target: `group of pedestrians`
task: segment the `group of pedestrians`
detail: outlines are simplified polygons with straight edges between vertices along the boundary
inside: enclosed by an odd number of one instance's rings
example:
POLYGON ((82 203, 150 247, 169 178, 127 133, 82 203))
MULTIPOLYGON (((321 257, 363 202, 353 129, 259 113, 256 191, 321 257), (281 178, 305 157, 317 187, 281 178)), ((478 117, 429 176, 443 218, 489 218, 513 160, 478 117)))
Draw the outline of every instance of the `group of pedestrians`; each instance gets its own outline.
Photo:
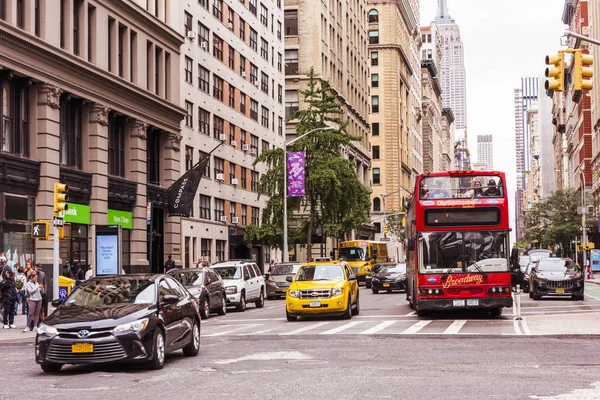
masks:
POLYGON ((19 302, 22 304, 22 314, 27 314, 27 324, 23 332, 31 331, 36 328, 47 313, 46 276, 41 269, 39 264, 34 266, 31 262, 28 261, 26 267, 19 267, 16 272, 7 263, 6 257, 0 255, 0 269, 1 273, 0 282, 0 295, 2 299, 2 317, 4 329, 13 329, 17 328, 14 322, 14 318, 18 311, 19 302))

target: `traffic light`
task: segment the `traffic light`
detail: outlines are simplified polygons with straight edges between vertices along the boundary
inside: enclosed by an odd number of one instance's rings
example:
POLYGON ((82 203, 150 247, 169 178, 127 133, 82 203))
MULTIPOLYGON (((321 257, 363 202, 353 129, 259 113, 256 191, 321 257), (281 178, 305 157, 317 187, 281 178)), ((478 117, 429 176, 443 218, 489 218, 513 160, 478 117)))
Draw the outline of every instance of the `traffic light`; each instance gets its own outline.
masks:
POLYGON ((574 66, 573 70, 574 84, 574 91, 591 90, 593 87, 593 83, 591 79, 593 76, 593 69, 591 66, 593 63, 593 56, 586 54, 582 53, 582 51, 578 49, 579 50, 575 50, 574 57, 574 66))
POLYGON ((62 211, 68 210, 68 206, 66 203, 68 200, 68 196, 67 194, 68 190, 68 186, 59 182, 54 182, 54 215, 58 216, 61 210, 62 211))
POLYGON ((32 228, 31 237, 34 238, 43 239, 47 239, 50 231, 48 221, 37 221, 32 223, 32 228))
POLYGON ((545 80, 545 89, 550 90, 558 91, 560 92, 564 91, 564 51, 560 50, 558 54, 550 55, 546 56, 545 61, 548 66, 545 70, 545 76, 548 78, 554 78, 545 80))
POLYGON ((388 226, 386 225, 384 225, 383 230, 384 236, 387 235, 388 230, 388 226))

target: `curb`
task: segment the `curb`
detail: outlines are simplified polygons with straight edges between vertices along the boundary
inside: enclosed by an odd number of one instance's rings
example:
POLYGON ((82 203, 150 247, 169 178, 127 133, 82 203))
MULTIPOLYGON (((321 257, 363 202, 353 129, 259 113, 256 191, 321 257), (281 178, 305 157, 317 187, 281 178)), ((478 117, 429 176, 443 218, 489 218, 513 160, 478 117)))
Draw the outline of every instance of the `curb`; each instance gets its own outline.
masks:
POLYGON ((584 281, 587 283, 590 283, 596 285, 600 285, 600 281, 588 280, 584 281))

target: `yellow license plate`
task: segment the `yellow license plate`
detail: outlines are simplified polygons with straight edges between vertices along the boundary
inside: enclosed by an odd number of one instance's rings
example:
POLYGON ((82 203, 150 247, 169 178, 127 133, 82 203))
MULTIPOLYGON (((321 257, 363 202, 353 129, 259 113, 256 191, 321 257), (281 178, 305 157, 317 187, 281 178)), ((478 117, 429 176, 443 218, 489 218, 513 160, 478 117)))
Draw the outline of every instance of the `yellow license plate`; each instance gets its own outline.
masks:
POLYGON ((92 353, 93 351, 93 344, 89 343, 75 343, 77 344, 72 344, 72 353, 92 353))
POLYGON ((385 283, 384 282, 383 287, 390 287, 390 284, 389 283, 385 283))
POLYGON ((557 288, 556 291, 556 293, 564 293, 564 289, 562 288, 557 288))

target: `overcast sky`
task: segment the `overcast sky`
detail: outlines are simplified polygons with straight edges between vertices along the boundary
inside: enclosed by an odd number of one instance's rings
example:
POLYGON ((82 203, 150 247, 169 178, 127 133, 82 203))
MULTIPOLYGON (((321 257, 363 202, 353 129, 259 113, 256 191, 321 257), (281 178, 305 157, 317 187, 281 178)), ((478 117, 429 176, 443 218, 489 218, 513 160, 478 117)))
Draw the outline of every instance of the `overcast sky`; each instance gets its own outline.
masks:
MULTIPOLYGON (((481 134, 492 134, 494 146, 494 168, 506 172, 511 196, 510 200, 513 204, 516 181, 514 119, 514 89, 520 86, 520 78, 526 76, 537 76, 544 73, 546 55, 560 50, 560 38, 565 29, 561 20, 564 0, 506 0, 500 1, 478 0, 448 0, 449 13, 460 27, 465 53, 467 96, 467 128, 470 150, 476 155, 476 135, 481 134)), ((434 18, 437 10, 438 0, 421 0, 421 26, 428 26, 434 18)), ((514 224, 514 216, 511 216, 511 224, 514 224)))

